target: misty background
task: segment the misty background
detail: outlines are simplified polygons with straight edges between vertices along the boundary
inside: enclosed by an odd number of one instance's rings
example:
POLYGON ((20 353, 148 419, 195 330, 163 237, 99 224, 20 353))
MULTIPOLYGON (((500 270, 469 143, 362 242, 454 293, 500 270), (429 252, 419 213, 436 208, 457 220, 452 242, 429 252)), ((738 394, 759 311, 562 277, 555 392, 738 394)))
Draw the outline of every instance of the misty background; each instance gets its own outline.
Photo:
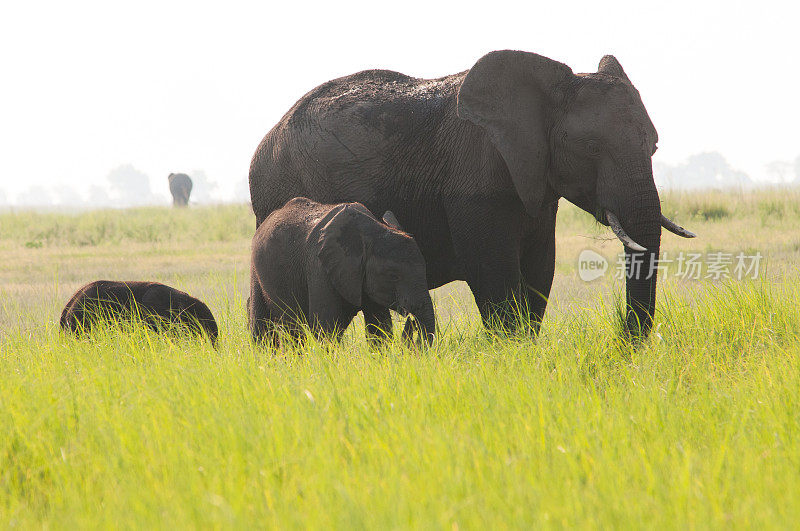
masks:
MULTIPOLYGON (((110 170, 101 184, 89 184, 88 188, 62 183, 52 186, 34 184, 10 199, 0 188, 0 207, 58 207, 81 208, 128 207, 151 205, 169 205, 172 201, 165 176, 154 179, 130 164, 123 164, 110 170)), ((769 180, 756 181, 742 171, 736 169, 718 152, 697 153, 677 164, 654 161, 654 172, 656 183, 660 189, 702 190, 707 189, 729 189, 746 190, 776 186, 800 186, 800 155, 793 161, 772 161, 764 167, 769 180)), ((247 178, 236 181, 232 193, 223 191, 217 181, 209 179, 205 171, 199 169, 187 172, 194 181, 190 204, 209 204, 229 202, 248 202, 250 198, 247 178)))
POLYGON ((248 201, 247 173, 250 159, 261 138, 304 93, 327 80, 369 68, 388 68, 419 77, 437 77, 465 70, 489 50, 508 48, 532 51, 568 64, 576 72, 595 71, 603 54, 615 54, 640 92, 659 134, 659 150, 653 159, 656 182, 661 189, 749 188, 800 185, 800 97, 800 38, 797 31, 800 7, 783 2, 683 1, 648 6, 637 1, 552 3, 437 3, 414 1, 399 3, 350 2, 292 5, 231 1, 218 5, 184 1, 139 2, 134 5, 79 0, 70 4, 51 1, 2 4, 0 13, 0 207, 120 207, 169 204, 168 173, 187 173, 193 179, 192 204, 248 201))

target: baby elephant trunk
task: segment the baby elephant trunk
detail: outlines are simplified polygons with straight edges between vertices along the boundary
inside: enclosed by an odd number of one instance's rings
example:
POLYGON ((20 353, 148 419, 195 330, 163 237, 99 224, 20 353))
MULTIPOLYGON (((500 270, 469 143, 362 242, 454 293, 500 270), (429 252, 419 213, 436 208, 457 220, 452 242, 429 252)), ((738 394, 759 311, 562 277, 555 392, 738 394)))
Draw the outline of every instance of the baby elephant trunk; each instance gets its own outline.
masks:
POLYGON ((432 344, 436 333, 436 322, 432 301, 427 293, 423 302, 415 307, 410 309, 409 313, 413 316, 414 320, 408 319, 403 331, 403 338, 407 341, 412 341, 414 329, 419 333, 419 343, 423 342, 429 346, 432 344))
POLYGON ((419 331, 421 336, 427 345, 431 345, 434 339, 436 331, 436 323, 433 305, 429 295, 426 301, 422 308, 415 317, 419 324, 419 331))

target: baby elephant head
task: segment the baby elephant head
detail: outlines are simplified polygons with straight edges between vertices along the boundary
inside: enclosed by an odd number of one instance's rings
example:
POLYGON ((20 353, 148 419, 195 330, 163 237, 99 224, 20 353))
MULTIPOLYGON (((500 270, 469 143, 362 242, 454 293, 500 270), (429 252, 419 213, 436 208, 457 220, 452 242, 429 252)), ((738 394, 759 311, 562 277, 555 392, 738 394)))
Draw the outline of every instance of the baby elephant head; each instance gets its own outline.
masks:
POLYGON ((322 219, 310 236, 312 244, 317 245, 317 253, 334 287, 347 302, 361 308, 365 297, 377 305, 390 308, 404 315, 412 315, 418 324, 421 335, 430 344, 435 333, 435 316, 427 284, 425 261, 414 239, 402 230, 391 212, 386 213, 381 224, 362 204, 350 203, 335 208, 322 219))

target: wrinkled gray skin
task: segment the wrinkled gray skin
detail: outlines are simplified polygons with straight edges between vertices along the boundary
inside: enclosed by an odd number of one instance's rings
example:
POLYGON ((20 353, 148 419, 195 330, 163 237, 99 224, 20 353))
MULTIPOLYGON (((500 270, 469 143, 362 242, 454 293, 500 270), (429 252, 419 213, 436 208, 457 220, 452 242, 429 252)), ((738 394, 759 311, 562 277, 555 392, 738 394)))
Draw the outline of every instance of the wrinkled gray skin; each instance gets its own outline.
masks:
MULTIPOLYGON (((291 199, 284 207, 273 212, 258 228, 253 238, 251 261, 251 288, 248 303, 249 326, 255 341, 277 344, 277 326, 297 337, 301 334, 301 326, 305 321, 317 336, 338 340, 358 311, 387 312, 391 309, 414 317, 422 337, 430 343, 435 332, 435 316, 427 285, 424 259, 414 239, 399 228, 387 223, 394 217, 388 212, 384 217, 384 222, 378 221, 363 205, 356 203, 334 204, 320 204, 303 197, 291 199)), ((392 329, 378 329, 368 324, 368 333, 371 339, 383 338, 392 329)))
POLYGON ((173 198, 173 207, 184 207, 188 206, 189 200, 193 185, 191 179, 188 175, 181 173, 172 173, 168 176, 169 188, 173 198))
MULTIPOLYGON (((434 288, 454 280, 467 280, 486 325, 515 328, 517 314, 536 331, 543 316, 554 275, 556 211, 562 196, 607 224, 606 210, 616 215, 630 238, 648 251, 624 250, 634 263, 651 260, 660 251, 660 203, 652 175, 651 157, 656 149, 657 133, 637 92, 614 57, 604 56, 596 73, 574 74, 568 66, 536 54, 517 51, 498 51, 485 55, 468 71, 428 81, 385 70, 365 71, 325 83, 302 97, 264 138, 253 157, 249 177, 252 203, 258 224, 291 197, 302 195, 327 203, 358 201, 374 212, 392 211, 417 241, 427 263, 428 288, 434 288)), ((655 306, 656 275, 646 267, 632 267, 627 282, 627 330, 637 336, 650 330, 655 306)), ((388 311, 365 315, 367 321, 386 326, 388 311)))

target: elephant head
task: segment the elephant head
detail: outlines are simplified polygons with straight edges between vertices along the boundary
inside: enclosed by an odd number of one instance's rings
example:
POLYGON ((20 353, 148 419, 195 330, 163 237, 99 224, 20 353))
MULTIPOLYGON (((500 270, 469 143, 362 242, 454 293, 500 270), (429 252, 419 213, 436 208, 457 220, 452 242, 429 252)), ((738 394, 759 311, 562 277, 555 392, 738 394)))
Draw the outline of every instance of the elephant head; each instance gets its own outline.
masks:
POLYGON ((483 128, 505 162, 517 193, 529 214, 536 218, 549 189, 591 214, 602 224, 609 225, 624 245, 627 262, 626 300, 626 328, 635 336, 646 335, 651 326, 655 307, 656 270, 653 266, 659 255, 661 226, 686 238, 695 236, 662 216, 659 197, 653 178, 651 159, 656 150, 657 134, 638 93, 615 58, 609 54, 601 59, 597 73, 574 74, 568 66, 533 53, 514 51, 497 51, 482 57, 467 74, 459 90, 457 108, 458 115, 483 128))
POLYGON ((172 173, 168 175, 169 188, 173 198, 173 206, 178 207, 184 207, 188 206, 189 199, 193 185, 191 179, 188 175, 181 173, 172 173))
MULTIPOLYGON (((314 247, 332 285, 345 300, 356 307, 361 307, 365 296, 378 305, 392 309, 404 315, 413 315, 423 336, 430 343, 435 333, 435 316, 427 284, 425 261, 414 239, 396 226, 378 221, 362 204, 349 203, 335 207, 320 220, 309 236, 310 243, 314 247)), ((395 217, 388 212, 385 218, 391 220, 395 217)))

